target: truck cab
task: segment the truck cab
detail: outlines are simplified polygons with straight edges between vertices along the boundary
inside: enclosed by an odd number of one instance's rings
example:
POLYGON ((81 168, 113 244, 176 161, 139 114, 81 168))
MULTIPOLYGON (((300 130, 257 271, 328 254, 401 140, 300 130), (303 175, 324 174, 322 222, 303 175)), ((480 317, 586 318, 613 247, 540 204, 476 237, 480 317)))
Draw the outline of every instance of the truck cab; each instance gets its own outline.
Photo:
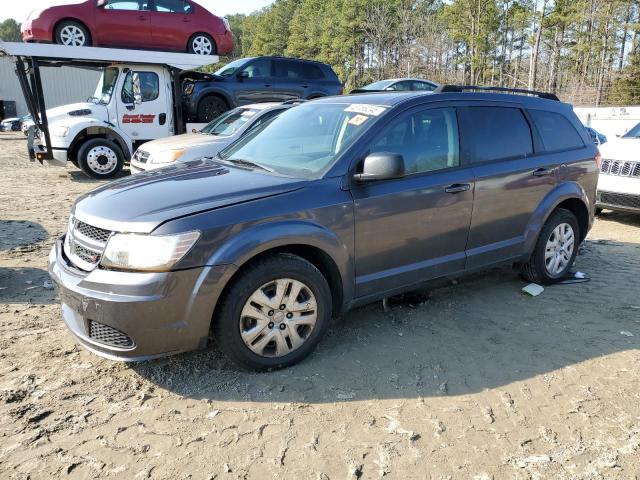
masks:
POLYGON ((102 179, 111 178, 118 174, 141 143, 185 132, 181 103, 181 75, 186 71, 217 62, 218 58, 214 56, 206 57, 190 54, 114 49, 0 42, 0 55, 14 57, 16 65, 16 72, 32 117, 38 120, 33 127, 39 131, 38 143, 28 147, 40 161, 63 167, 70 160, 91 177, 102 179), (61 65, 100 69, 102 73, 93 96, 83 102, 46 109, 46 87, 40 79, 40 67, 57 67, 61 65))

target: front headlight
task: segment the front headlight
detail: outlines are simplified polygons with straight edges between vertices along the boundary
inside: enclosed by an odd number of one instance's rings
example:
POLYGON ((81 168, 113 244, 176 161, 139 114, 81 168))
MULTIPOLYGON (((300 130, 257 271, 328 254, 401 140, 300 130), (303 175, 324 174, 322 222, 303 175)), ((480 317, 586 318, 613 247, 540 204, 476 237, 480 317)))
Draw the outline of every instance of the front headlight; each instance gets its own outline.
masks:
POLYGON ((194 231, 180 234, 160 236, 137 234, 116 234, 110 237, 102 257, 101 263, 102 267, 127 270, 144 271, 168 271, 191 249, 200 236, 200 232, 194 231))
POLYGON ((51 129, 51 135, 57 137, 66 137, 69 133, 70 130, 68 126, 58 126, 51 129))
POLYGON ((178 150, 169 150, 160 152, 156 154, 152 154, 149 163, 158 164, 165 164, 172 163, 176 161, 184 155, 184 149, 178 150))

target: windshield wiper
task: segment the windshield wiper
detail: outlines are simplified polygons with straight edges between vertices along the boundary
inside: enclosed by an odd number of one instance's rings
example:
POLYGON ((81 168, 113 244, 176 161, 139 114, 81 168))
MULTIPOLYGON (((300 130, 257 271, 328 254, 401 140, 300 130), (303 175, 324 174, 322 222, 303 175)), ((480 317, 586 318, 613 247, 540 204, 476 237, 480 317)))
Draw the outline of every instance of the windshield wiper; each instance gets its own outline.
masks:
POLYGON ((225 161, 229 162, 235 165, 243 167, 254 168, 260 169, 272 173, 275 171, 258 163, 247 160, 239 159, 226 159, 225 161))

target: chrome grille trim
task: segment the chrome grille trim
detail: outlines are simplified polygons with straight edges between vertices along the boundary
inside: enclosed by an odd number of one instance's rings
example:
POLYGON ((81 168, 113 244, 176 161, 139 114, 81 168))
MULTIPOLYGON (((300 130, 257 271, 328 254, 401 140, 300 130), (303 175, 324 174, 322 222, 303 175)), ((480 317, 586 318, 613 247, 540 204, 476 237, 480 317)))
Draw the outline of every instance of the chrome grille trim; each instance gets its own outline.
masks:
POLYGON ((616 176, 636 177, 640 178, 640 162, 626 161, 620 161, 608 159, 604 159, 601 166, 600 172, 604 174, 616 176))
POLYGON ((71 217, 64 245, 64 251, 69 260, 78 268, 85 271, 91 271, 96 268, 100 261, 108 240, 112 233, 111 231, 92 226, 73 217, 71 217))

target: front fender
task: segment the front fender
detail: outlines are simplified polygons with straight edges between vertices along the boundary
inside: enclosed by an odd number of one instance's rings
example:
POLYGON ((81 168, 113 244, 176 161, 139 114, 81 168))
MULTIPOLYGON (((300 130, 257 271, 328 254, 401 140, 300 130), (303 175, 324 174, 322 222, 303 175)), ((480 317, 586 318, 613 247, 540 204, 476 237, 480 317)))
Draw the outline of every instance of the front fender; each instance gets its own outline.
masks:
POLYGON ((295 220, 256 225, 244 230, 231 238, 219 247, 210 258, 207 265, 234 265, 239 268, 253 258, 262 253, 276 248, 294 245, 314 247, 322 251, 332 259, 336 266, 342 281, 343 299, 347 301, 353 298, 353 286, 354 272, 349 249, 334 233, 318 224, 306 221, 295 220))
POLYGON ((534 248, 543 227, 547 220, 553 212, 562 202, 572 199, 576 199, 582 202, 590 213, 593 211, 593 206, 587 194, 581 185, 575 182, 565 182, 558 185, 545 196, 534 212, 526 228, 525 237, 524 248, 526 256, 530 256, 534 248))

